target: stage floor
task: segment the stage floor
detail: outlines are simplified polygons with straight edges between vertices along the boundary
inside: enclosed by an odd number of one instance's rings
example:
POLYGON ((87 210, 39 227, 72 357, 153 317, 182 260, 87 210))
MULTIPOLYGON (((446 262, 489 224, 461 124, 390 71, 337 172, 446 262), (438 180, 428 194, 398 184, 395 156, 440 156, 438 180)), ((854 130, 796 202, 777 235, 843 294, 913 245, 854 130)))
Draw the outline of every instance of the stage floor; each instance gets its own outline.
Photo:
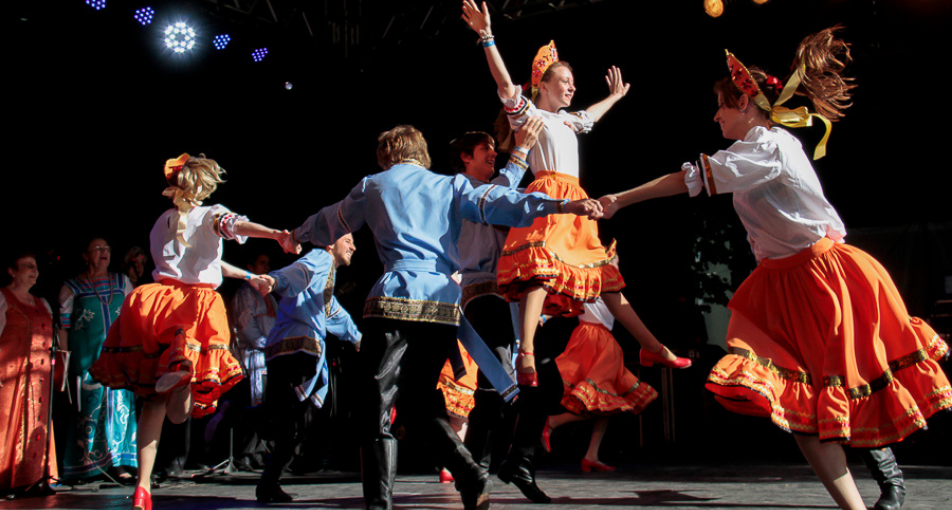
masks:
MULTIPOLYGON (((553 499, 553 507, 578 509, 623 508, 656 509, 822 509, 837 508, 807 465, 771 465, 757 464, 736 466, 721 464, 671 466, 627 465, 612 473, 582 473, 575 465, 544 469, 537 474, 540 485, 553 499)), ((238 509, 262 507, 254 499, 256 476, 242 474, 235 476, 212 476, 197 480, 166 482, 152 493, 155 510, 238 509)), ((360 481, 355 473, 329 473, 304 477, 289 477, 284 482, 286 491, 299 495, 293 503, 269 506, 280 508, 363 509, 360 481)), ((91 484, 70 490, 64 486, 56 496, 13 499, 0 502, 1 509, 129 509, 132 488, 91 484)), ((952 508, 952 467, 903 466, 908 492, 904 510, 935 510, 952 508)), ((395 493, 396 507, 406 509, 457 509, 462 507, 452 484, 439 484, 435 474, 398 475, 395 493)), ((528 510, 541 508, 527 501, 514 486, 504 484, 494 477, 492 509, 528 510)), ((864 500, 870 507, 879 495, 878 488, 861 465, 850 465, 864 500)))

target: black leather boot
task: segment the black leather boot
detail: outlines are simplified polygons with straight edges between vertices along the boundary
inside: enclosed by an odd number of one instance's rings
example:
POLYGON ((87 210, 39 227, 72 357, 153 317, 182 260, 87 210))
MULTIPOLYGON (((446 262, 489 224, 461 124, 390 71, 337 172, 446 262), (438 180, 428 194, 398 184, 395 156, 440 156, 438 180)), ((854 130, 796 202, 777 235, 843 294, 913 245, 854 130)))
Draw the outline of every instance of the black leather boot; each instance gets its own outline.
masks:
POLYGON ((392 494, 397 465, 397 441, 393 438, 381 438, 364 445, 361 449, 361 468, 362 482, 365 505, 368 510, 392 510, 392 494))
POLYGON ((524 496, 535 503, 546 504, 551 503, 551 498, 546 495, 537 485, 535 481, 535 470, 530 459, 524 456, 514 457, 510 455, 499 467, 498 478, 507 484, 512 483, 522 492, 524 496))
POLYGON ((483 471, 489 472, 491 461, 493 431, 499 426, 503 417, 503 401, 495 390, 488 390, 476 389, 474 397, 475 405, 469 417, 469 425, 467 430, 465 444, 475 461, 483 471))
POLYGON ((870 472, 873 478, 879 486, 882 494, 872 510, 899 510, 904 502, 906 491, 903 476, 892 450, 887 447, 880 449, 868 449, 860 450, 860 455, 870 472))
POLYGON ((424 439, 427 445, 434 453, 438 462, 449 470, 455 480, 455 487, 459 492, 465 510, 487 510, 490 506, 490 494, 492 485, 487 472, 477 464, 446 418, 434 417, 420 424, 424 439))

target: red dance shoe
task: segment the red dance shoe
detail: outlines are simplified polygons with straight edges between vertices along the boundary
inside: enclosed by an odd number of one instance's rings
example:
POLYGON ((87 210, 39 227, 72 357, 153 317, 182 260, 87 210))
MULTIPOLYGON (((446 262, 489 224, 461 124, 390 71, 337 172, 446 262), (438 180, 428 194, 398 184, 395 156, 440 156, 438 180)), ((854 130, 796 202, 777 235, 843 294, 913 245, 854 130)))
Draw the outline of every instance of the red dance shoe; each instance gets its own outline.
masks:
POLYGON ((534 354, 520 349, 516 361, 516 368, 517 384, 521 386, 536 387, 538 386, 538 374, 533 363, 531 366, 520 368, 520 361, 524 360, 526 356, 532 356, 534 359, 534 354))
MULTIPOLYGON (((664 358, 660 355, 660 349, 658 353, 653 353, 642 348, 640 351, 640 364, 646 367, 650 367, 657 363, 664 365, 670 368, 687 368, 692 366, 692 362, 689 358, 676 357, 675 361, 670 361, 664 358)), ((666 348, 663 346, 662 350, 666 348)))
POLYGON ((150 493, 140 486, 136 488, 133 497, 133 501, 132 510, 151 510, 152 506, 150 493))
POLYGON ((173 391, 178 390, 186 386, 191 382, 193 374, 191 361, 187 360, 180 364, 180 370, 173 372, 166 373, 157 380, 155 387, 156 392, 160 394, 173 391))
POLYGON ((589 472, 593 471, 598 472, 611 472, 616 470, 616 468, 612 466, 607 465, 599 461, 590 461, 587 459, 583 458, 581 462, 581 468, 583 472, 589 472))
POLYGON ((452 475, 448 470, 444 468, 440 471, 439 476, 439 481, 444 484, 451 483, 455 481, 454 477, 452 475))
POLYGON ((552 449, 551 450, 550 438, 552 431, 553 433, 554 428, 550 426, 550 418, 547 418, 542 434, 542 444, 543 448, 547 453, 551 453, 552 449))

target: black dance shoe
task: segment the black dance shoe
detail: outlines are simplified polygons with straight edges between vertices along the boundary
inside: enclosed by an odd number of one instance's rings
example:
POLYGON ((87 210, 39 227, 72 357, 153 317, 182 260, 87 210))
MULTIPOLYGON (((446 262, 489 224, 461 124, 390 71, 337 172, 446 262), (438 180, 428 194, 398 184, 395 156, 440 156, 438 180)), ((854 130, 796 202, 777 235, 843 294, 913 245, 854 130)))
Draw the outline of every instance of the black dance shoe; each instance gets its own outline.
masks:
POLYGON ((259 484, 256 489, 256 498, 259 503, 285 503, 293 501, 294 496, 283 491, 279 484, 259 484))
POLYGON ((460 494, 463 504, 464 510, 488 510, 490 507, 490 496, 492 488, 492 482, 487 474, 483 472, 476 480, 475 484, 471 487, 467 487, 457 481, 456 486, 460 494))
POLYGON ((537 485, 534 479, 534 469, 529 459, 523 458, 515 462, 511 459, 507 459, 501 463, 497 476, 502 481, 508 484, 512 483, 522 492, 525 497, 535 503, 543 504, 547 504, 552 501, 537 485))

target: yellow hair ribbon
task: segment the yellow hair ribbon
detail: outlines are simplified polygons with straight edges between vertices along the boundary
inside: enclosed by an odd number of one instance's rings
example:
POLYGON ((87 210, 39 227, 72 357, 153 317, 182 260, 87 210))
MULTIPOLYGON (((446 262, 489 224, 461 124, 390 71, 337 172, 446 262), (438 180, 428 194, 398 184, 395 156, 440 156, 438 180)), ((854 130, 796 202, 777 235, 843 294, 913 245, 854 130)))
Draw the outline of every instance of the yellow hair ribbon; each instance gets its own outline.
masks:
POLYGON ((780 106, 794 95, 801 82, 801 76, 806 71, 802 64, 788 80, 776 102, 771 110, 771 121, 789 128, 811 127, 814 116, 824 123, 826 130, 814 153, 814 160, 820 159, 826 155, 826 147, 832 127, 831 122, 824 116, 820 114, 810 113, 805 106, 793 110, 780 106))

